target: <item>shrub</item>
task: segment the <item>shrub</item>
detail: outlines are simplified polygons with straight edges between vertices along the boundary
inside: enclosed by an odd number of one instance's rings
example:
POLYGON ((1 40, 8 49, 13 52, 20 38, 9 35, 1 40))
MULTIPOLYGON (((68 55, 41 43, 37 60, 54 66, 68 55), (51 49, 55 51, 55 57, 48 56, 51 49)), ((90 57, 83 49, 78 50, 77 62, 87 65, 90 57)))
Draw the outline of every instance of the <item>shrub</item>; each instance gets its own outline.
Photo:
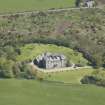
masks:
POLYGON ((82 80, 81 81, 82 84, 96 84, 99 80, 99 79, 93 76, 84 76, 82 80))
POLYGON ((0 65, 1 73, 1 77, 7 78, 11 78, 14 77, 13 72, 13 68, 14 62, 12 60, 8 60, 4 58, 0 58, 0 65))
POLYGON ((95 84, 96 85, 105 87, 105 71, 101 70, 96 70, 89 76, 85 76, 81 79, 81 83, 84 84, 95 84))

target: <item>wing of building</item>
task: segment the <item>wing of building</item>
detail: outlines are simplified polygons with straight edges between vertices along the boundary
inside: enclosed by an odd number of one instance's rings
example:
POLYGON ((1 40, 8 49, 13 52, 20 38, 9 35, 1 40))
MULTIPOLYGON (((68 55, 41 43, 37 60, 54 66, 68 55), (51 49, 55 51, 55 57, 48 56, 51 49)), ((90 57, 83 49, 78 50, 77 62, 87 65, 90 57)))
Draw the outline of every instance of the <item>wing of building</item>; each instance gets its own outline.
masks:
POLYGON ((67 59, 66 58, 63 54, 59 54, 55 53, 54 54, 52 53, 46 52, 48 53, 43 53, 45 54, 40 55, 34 60, 34 64, 35 64, 39 67, 47 69, 60 68, 66 67, 67 63, 67 59))

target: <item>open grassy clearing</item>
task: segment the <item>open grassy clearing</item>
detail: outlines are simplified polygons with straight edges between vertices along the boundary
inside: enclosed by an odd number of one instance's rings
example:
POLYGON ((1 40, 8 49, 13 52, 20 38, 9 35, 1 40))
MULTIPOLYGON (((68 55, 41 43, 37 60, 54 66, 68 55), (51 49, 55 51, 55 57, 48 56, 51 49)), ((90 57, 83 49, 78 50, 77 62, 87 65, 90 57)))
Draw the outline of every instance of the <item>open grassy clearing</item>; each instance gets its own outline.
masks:
POLYGON ((55 81, 67 83, 80 84, 80 80, 86 75, 88 75, 92 73, 94 69, 83 69, 79 70, 75 70, 60 72, 52 73, 44 74, 45 79, 49 81, 54 81, 57 82, 55 81))
POLYGON ((23 11, 38 10, 44 10, 52 8, 60 8, 69 7, 73 7, 74 5, 74 1, 76 0, 0 0, 0 12, 4 13, 5 12, 16 12, 23 11))
POLYGON ((19 61, 23 61, 31 59, 32 60, 38 56, 39 55, 45 52, 59 53, 63 54, 67 57, 69 61, 71 61, 75 63, 82 63, 86 65, 88 62, 83 56, 82 54, 72 50, 72 49, 61 46, 57 46, 52 44, 28 44, 20 48, 21 50, 21 55, 17 56, 17 60, 19 61))
POLYGON ((0 80, 0 105, 105 105, 104 101, 105 97, 105 90, 104 88, 88 85, 70 85, 68 86, 55 84, 39 82, 32 80, 34 81, 24 80, 14 80, 9 79, 11 80, 0 80))

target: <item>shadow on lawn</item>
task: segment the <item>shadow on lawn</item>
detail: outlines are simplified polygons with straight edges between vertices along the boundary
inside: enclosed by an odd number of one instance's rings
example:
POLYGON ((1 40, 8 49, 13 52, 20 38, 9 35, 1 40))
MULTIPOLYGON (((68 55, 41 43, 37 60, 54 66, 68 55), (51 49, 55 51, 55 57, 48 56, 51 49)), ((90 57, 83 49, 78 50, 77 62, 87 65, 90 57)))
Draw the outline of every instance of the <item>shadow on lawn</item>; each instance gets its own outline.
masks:
POLYGON ((47 80, 43 80, 39 82, 47 84, 53 84, 55 87, 55 85, 58 86, 81 86, 81 84, 77 83, 78 84, 71 83, 67 83, 60 81, 51 81, 47 80))

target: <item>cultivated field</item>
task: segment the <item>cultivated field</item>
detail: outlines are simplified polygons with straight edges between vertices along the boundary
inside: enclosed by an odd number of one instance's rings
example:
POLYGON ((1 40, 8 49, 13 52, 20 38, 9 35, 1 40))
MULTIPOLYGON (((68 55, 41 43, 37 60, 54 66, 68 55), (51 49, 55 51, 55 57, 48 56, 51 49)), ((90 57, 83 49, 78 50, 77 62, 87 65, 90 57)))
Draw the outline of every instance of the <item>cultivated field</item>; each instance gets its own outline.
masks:
POLYGON ((60 8, 69 7, 73 7, 74 5, 74 0, 0 0, 0 12, 4 13, 5 12, 16 12, 23 11, 38 10, 44 10, 54 8, 60 8))

